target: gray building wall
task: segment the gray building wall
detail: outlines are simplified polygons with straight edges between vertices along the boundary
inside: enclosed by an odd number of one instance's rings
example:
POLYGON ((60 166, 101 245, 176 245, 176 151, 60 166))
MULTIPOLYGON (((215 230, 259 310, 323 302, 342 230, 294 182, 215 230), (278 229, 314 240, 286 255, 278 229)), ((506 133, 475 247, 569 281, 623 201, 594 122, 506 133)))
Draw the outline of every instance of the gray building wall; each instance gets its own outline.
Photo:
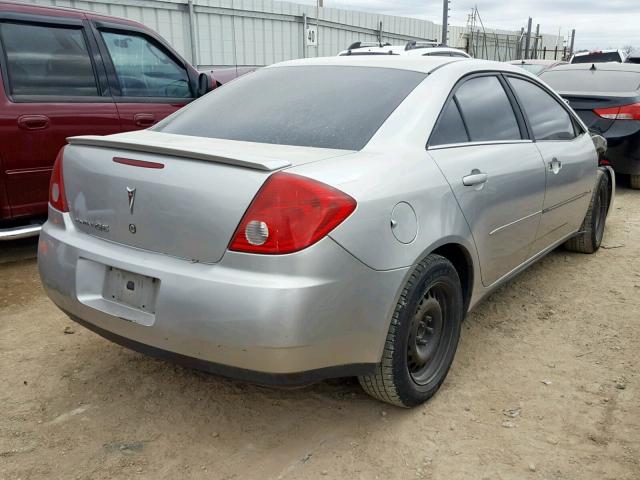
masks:
MULTIPOLYGON (((440 40, 442 27, 430 21, 332 8, 321 8, 317 15, 315 6, 269 0, 194 0, 191 19, 188 0, 28 0, 32 3, 84 9, 138 21, 160 33, 175 49, 200 67, 237 65, 260 66, 296 58, 335 55, 354 41, 376 41, 381 30, 383 43, 401 44, 409 40, 440 40), (312 25, 319 21, 318 47, 304 45, 303 17, 312 25), (196 48, 192 51, 192 34, 196 48), (192 33, 192 23, 196 29, 192 33)), ((468 28, 449 26, 449 45, 464 48, 467 44, 468 28)), ((514 41, 518 32, 499 31, 513 35, 514 41)), ((493 53, 487 52, 486 56, 493 59, 493 53)), ((554 36, 550 45, 556 45, 554 36)))

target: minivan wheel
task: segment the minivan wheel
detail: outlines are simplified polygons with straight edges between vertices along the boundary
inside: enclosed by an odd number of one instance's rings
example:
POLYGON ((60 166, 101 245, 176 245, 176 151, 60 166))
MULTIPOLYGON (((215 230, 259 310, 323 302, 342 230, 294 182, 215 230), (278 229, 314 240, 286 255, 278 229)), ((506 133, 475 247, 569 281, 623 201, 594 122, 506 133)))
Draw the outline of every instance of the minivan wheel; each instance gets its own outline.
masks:
POLYGON ((596 252, 600 247, 604 234, 609 205, 609 181, 608 176, 603 170, 598 170, 596 183, 587 213, 582 225, 580 233, 569 240, 565 244, 565 248, 571 251, 590 254, 596 252))
POLYGON ((413 407, 426 401, 440 388, 450 368, 457 348, 464 311, 464 304, 460 280, 456 269, 447 259, 439 255, 431 254, 416 266, 405 286, 395 309, 386 340, 381 362, 373 373, 359 377, 360 384, 367 393, 382 401, 402 407, 413 407))
POLYGON ((640 189, 640 175, 630 175, 630 185, 632 189, 640 189))

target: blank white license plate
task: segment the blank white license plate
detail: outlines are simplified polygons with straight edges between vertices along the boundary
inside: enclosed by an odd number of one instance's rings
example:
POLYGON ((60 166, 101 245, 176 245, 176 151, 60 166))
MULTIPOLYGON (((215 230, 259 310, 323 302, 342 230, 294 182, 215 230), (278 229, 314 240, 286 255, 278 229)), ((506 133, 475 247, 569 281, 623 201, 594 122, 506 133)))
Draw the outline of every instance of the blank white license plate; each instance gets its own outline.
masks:
POLYGON ((107 267, 103 293, 103 298, 155 315, 155 306, 157 294, 160 282, 158 279, 118 269, 114 267, 107 267))

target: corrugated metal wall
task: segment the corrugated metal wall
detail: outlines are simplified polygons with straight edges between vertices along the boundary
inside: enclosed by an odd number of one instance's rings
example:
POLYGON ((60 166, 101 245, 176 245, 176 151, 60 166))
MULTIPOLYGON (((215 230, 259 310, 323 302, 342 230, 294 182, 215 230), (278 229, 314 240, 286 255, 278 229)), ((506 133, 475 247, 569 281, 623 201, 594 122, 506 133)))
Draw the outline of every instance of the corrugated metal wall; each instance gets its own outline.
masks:
MULTIPOLYGON (((294 58, 336 55, 354 41, 376 41, 382 24, 382 40, 398 45, 409 40, 440 40, 442 27, 430 21, 331 8, 319 8, 318 47, 304 47, 303 16, 312 24, 316 24, 316 10, 315 6, 269 0, 193 0, 196 53, 194 57, 191 46, 191 25, 188 0, 27 0, 33 3, 78 8, 139 21, 158 32, 171 43, 176 50, 199 66, 231 66, 235 65, 260 66, 294 58)), ((449 31, 449 45, 461 48, 466 48, 466 28, 450 26, 449 31)))

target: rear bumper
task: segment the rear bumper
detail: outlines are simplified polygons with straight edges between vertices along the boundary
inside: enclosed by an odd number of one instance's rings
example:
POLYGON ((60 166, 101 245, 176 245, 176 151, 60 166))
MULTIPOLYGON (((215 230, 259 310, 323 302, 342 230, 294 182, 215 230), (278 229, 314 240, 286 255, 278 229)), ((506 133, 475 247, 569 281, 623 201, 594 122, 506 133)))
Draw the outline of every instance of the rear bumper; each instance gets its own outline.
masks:
POLYGON ((323 368, 301 372, 289 373, 270 373, 234 367, 187 356, 141 343, 113 333, 72 315, 68 314, 72 320, 106 339, 131 350, 156 358, 169 361, 186 367, 262 385, 283 386, 297 386, 304 385, 325 379, 369 374, 375 369, 376 363, 371 363, 344 365, 323 368))
POLYGON ((610 129, 604 135, 608 143, 608 148, 605 157, 611 164, 616 173, 638 175, 640 175, 640 121, 616 121, 610 129))
POLYGON ((52 210, 41 234, 39 249, 39 268, 45 289, 52 300, 71 317, 105 337, 135 350, 178 361, 204 370, 265 384, 298 384, 325 378, 362 374, 370 370, 380 359, 397 293, 408 269, 380 272, 371 269, 354 258, 328 237, 302 252, 280 256, 259 256, 227 252, 218 264, 206 265, 122 246, 92 237, 75 229, 68 215, 52 210), (117 304, 99 299, 105 270, 108 266, 160 279, 154 317, 143 326, 117 304))
POLYGON ((8 241, 15 240, 32 237, 39 235, 42 227, 42 225, 38 224, 31 224, 29 225, 25 225, 13 227, 5 228, 0 228, 0 241, 8 241))

